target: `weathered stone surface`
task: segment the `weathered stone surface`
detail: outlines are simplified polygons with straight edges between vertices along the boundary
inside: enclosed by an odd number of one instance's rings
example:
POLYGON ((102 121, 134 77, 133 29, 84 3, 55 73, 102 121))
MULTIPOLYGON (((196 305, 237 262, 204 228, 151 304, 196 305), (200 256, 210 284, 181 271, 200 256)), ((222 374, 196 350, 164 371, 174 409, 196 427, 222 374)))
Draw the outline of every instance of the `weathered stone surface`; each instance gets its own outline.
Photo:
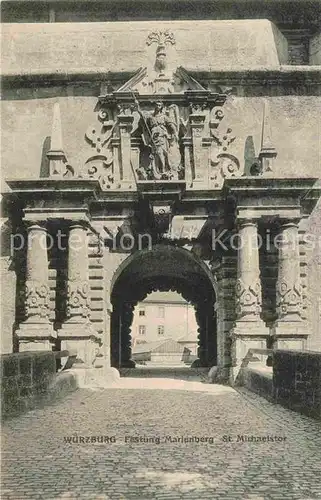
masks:
MULTIPOLYGON (((287 42, 279 30, 266 20, 244 20, 239 21, 179 21, 165 22, 103 23, 95 23, 94 28, 86 23, 61 24, 22 24, 17 31, 16 25, 5 24, 2 32, 3 40, 3 73, 9 75, 21 74, 82 73, 99 73, 127 71, 134 71, 145 65, 146 40, 150 33, 161 29, 175 32, 177 52, 173 49, 173 59, 186 68, 201 71, 208 71, 232 68, 276 68, 284 62, 287 42)), ((153 64, 154 49, 149 47, 149 64, 153 64)))
POLYGON ((320 498, 321 488, 319 479, 320 445, 320 425, 308 417, 292 412, 243 389, 239 392, 222 386, 172 380, 169 390, 167 380, 158 379, 154 381, 140 379, 109 390, 79 390, 57 404, 18 418, 2 425, 2 499, 9 500, 37 498, 115 500, 126 499, 220 500, 224 499, 239 500, 277 499, 296 500, 320 498), (180 437, 212 437, 214 442, 165 442, 165 436, 180 437), (280 436, 280 441, 236 441, 238 436, 280 436), (152 438, 160 437, 160 442, 125 442, 125 436, 152 438), (97 436, 114 436, 116 442, 98 442, 97 436), (88 442, 82 443, 79 436, 89 437, 88 442), (232 442, 223 441, 223 436, 231 436, 232 442), (190 384, 195 390, 188 390, 190 384))
MULTIPOLYGON (((68 154, 68 159, 77 174, 82 170, 91 150, 84 137, 89 124, 95 120, 94 110, 99 90, 91 89, 91 96, 79 96, 75 88, 71 84, 72 105, 69 97, 63 97, 63 88, 48 90, 49 94, 46 99, 41 98, 41 91, 31 96, 28 90, 19 90, 19 99, 2 101, 3 131, 2 175, 4 179, 16 178, 17 179, 38 178, 43 175, 42 147, 46 148, 45 139, 51 135, 51 120, 53 105, 58 100, 60 104, 62 127, 64 131, 64 146, 68 154), (26 126, 33 134, 25 134, 26 126), (28 149, 28 155, 24 154, 28 149)), ((270 105, 270 118, 274 145, 278 152, 278 156, 274 166, 274 177, 319 176, 320 153, 316 143, 316 131, 320 126, 319 110, 321 101, 318 96, 303 96, 277 95, 267 98, 270 105)), ((244 81, 242 92, 251 93, 246 96, 234 96, 224 107, 225 117, 221 124, 222 129, 231 126, 237 139, 233 144, 233 155, 240 159, 242 169, 247 165, 252 164, 260 150, 264 101, 252 93, 244 81), (250 142, 254 147, 249 149, 250 142)), ((9 189, 3 182, 3 190, 9 189)))
POLYGON ((0 298, 0 320, 1 326, 0 330, 2 333, 0 350, 2 354, 8 353, 12 352, 13 346, 13 318, 16 307, 16 293, 17 279, 15 271, 13 268, 13 252, 11 247, 12 241, 10 234, 12 229, 6 221, 1 228, 1 244, 0 273, 1 279, 5 285, 5 293, 1 293, 0 298))
POLYGON ((56 363, 54 353, 50 352, 27 352, 23 353, 5 354, 1 356, 1 387, 2 417, 8 417, 17 414, 33 407, 40 395, 46 394, 49 387, 56 375, 56 363))
MULTIPOLYGON (((312 189, 319 172, 320 151, 316 146, 316 135, 319 125, 318 70, 305 67, 290 69, 284 65, 286 44, 274 26, 264 21, 115 23, 96 23, 94 31, 89 24, 60 24, 4 26, 4 38, 10 65, 5 67, 3 175, 20 180, 8 185, 15 193, 5 199, 11 201, 18 197, 22 208, 34 222, 40 219, 50 226, 52 237, 61 224, 66 227, 81 220, 94 227, 101 242, 82 246, 82 252, 69 251, 69 276, 66 276, 66 260, 59 251, 31 252, 16 265, 27 265, 27 299, 23 301, 29 318, 44 319, 59 332, 63 347, 74 341, 80 357, 94 363, 99 356, 108 364, 111 343, 120 358, 116 340, 120 328, 126 331, 126 340, 121 347, 126 363, 131 363, 130 328, 134 301, 155 286, 177 289, 197 302, 200 339, 199 353, 210 367, 218 352, 221 368, 228 372, 234 357, 243 357, 250 345, 259 345, 275 332, 276 315, 285 305, 293 307, 293 292, 302 300, 299 326, 294 332, 288 322, 282 346, 303 347, 313 317, 313 329, 321 322, 313 309, 320 295, 316 282, 314 300, 308 305, 308 282, 318 263, 306 271, 308 259, 302 245, 285 260, 282 249, 272 256, 274 261, 244 252, 236 266, 234 249, 228 251, 230 262, 225 261, 225 251, 210 249, 211 229, 228 229, 227 239, 237 231, 236 219, 255 220, 261 232, 282 220, 300 218, 311 210, 318 191, 312 189), (135 248, 123 248, 123 237, 137 245, 142 232, 151 233, 153 246, 169 241, 180 247, 187 245, 202 266, 210 267, 210 285, 203 285, 199 266, 184 266, 184 257, 153 254, 156 258, 141 262, 135 248), (155 175, 145 181, 135 177, 145 155, 147 166, 158 159, 163 166, 168 162, 177 169, 174 185, 172 169, 155 185, 155 175), (139 262, 118 288, 118 296, 126 295, 127 305, 119 304, 118 320, 110 325, 118 301, 110 296, 124 267, 116 267, 130 252, 139 262), (287 270, 295 269, 301 284, 291 282, 285 293, 282 279, 275 286, 278 258, 289 263, 287 270), (269 325, 243 323, 242 338, 235 347, 231 334, 235 321, 247 317, 261 319, 269 325), (170 237, 172 215, 180 220, 175 229, 192 229, 195 221, 196 232, 170 237), (74 179, 67 179, 60 168, 65 161, 65 149, 73 166, 74 179), (157 119, 152 110, 154 91, 160 93, 162 111, 157 119), (115 254, 115 263, 102 257, 107 248, 115 254), (284 304, 284 295, 291 296, 292 304, 284 304), (210 109, 209 102, 218 104, 223 109, 210 109), (260 283, 260 269, 266 266, 267 270, 260 283), (163 143, 155 148, 161 130, 163 143), (54 108, 54 125, 51 129, 52 108, 54 108), (168 159, 174 151, 177 162, 168 159), (204 288, 212 299, 208 304, 204 288), (89 126, 98 117, 95 127, 89 126), (306 330, 304 338, 297 335, 306 330)), ((32 341, 44 334, 41 326, 33 324, 32 341)), ((20 303, 12 314, 12 323, 20 321, 20 303)), ((18 293, 25 281, 23 270, 18 277, 18 293)), ((42 345, 38 343, 34 348, 50 348, 47 334, 42 345)), ((19 349, 32 349, 32 343, 25 341, 19 349)), ((315 333, 314 343, 320 343, 315 333)))
POLYGON ((273 359, 273 388, 275 401, 292 409, 301 412, 319 419, 321 419, 321 354, 312 352, 301 352, 277 350, 274 354, 273 359))
POLYGON ((278 279, 276 285, 276 304, 278 317, 280 321, 295 321, 301 318, 302 312, 302 287, 300 277, 300 260, 299 249, 298 228, 297 224, 289 223, 282 226, 280 234, 280 240, 278 260, 278 279))
POLYGON ((267 369, 255 368, 250 366, 244 369, 240 378, 240 385, 244 386, 249 390, 265 398, 270 401, 274 400, 273 399, 273 375, 272 370, 268 371, 267 369))
POLYGON ((314 37, 311 38, 310 43, 310 55, 309 53, 310 59, 310 64, 319 65, 321 65, 321 33, 317 33, 314 37))

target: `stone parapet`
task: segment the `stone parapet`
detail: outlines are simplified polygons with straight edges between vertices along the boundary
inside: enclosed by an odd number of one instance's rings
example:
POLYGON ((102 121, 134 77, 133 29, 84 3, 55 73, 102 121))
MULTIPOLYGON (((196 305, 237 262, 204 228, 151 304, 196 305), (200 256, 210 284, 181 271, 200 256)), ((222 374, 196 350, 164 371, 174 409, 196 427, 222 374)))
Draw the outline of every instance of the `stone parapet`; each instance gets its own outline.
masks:
POLYGON ((321 419, 321 353, 305 351, 306 352, 276 350, 273 356, 273 380, 274 396, 275 402, 282 404, 282 405, 316 418, 321 419))
POLYGON ((66 372, 56 375, 56 362, 55 353, 50 351, 31 351, 27 352, 1 355, 1 410, 2 418, 6 418, 14 416, 34 408, 39 404, 45 402, 51 402, 56 399, 77 388, 76 378, 66 372))

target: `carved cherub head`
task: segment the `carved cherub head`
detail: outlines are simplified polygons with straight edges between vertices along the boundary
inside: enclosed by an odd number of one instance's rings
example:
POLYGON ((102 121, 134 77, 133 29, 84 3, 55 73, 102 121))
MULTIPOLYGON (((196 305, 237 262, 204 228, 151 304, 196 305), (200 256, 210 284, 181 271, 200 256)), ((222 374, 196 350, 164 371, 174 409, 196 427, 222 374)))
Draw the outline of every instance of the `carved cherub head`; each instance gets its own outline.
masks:
POLYGON ((161 113, 163 111, 164 105, 162 101, 159 100, 155 102, 155 112, 157 113, 161 113))

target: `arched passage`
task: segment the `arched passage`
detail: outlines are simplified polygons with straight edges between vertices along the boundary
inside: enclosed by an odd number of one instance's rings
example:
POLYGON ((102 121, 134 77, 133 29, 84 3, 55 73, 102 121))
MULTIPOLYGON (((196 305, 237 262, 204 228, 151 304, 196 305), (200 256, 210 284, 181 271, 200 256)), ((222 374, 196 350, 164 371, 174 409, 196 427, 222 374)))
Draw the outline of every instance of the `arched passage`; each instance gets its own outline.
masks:
POLYGON ((157 245, 151 250, 145 250, 139 251, 127 258, 116 272, 112 282, 111 297, 113 308, 111 320, 111 362, 114 367, 133 367, 134 363, 131 359, 131 327, 134 309, 137 303, 145 299, 147 295, 153 291, 176 291, 195 307, 195 313, 198 326, 198 357, 200 366, 212 366, 216 364, 217 358, 217 329, 216 314, 214 308, 216 297, 213 280, 209 271, 205 264, 187 250, 168 245, 157 245))

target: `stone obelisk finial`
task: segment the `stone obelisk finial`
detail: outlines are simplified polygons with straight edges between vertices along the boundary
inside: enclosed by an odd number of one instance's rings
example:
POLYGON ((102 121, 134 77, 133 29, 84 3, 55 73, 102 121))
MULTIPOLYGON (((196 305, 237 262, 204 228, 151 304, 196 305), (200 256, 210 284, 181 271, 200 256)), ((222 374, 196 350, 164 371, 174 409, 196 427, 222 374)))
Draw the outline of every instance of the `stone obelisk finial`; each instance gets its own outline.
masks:
POLYGON ((67 160, 63 149, 62 138, 62 132, 60 112, 60 107, 58 102, 54 104, 53 113, 51 140, 50 150, 46 153, 49 160, 49 165, 50 177, 62 177, 66 171, 66 164, 67 160))
POLYGON ((274 160, 277 155, 277 151, 273 144, 272 135, 270 115, 270 111, 269 102, 265 101, 263 109, 262 131, 261 142, 261 148, 259 154, 259 159, 261 162, 263 175, 265 174, 270 175, 273 171, 273 166, 274 160))

